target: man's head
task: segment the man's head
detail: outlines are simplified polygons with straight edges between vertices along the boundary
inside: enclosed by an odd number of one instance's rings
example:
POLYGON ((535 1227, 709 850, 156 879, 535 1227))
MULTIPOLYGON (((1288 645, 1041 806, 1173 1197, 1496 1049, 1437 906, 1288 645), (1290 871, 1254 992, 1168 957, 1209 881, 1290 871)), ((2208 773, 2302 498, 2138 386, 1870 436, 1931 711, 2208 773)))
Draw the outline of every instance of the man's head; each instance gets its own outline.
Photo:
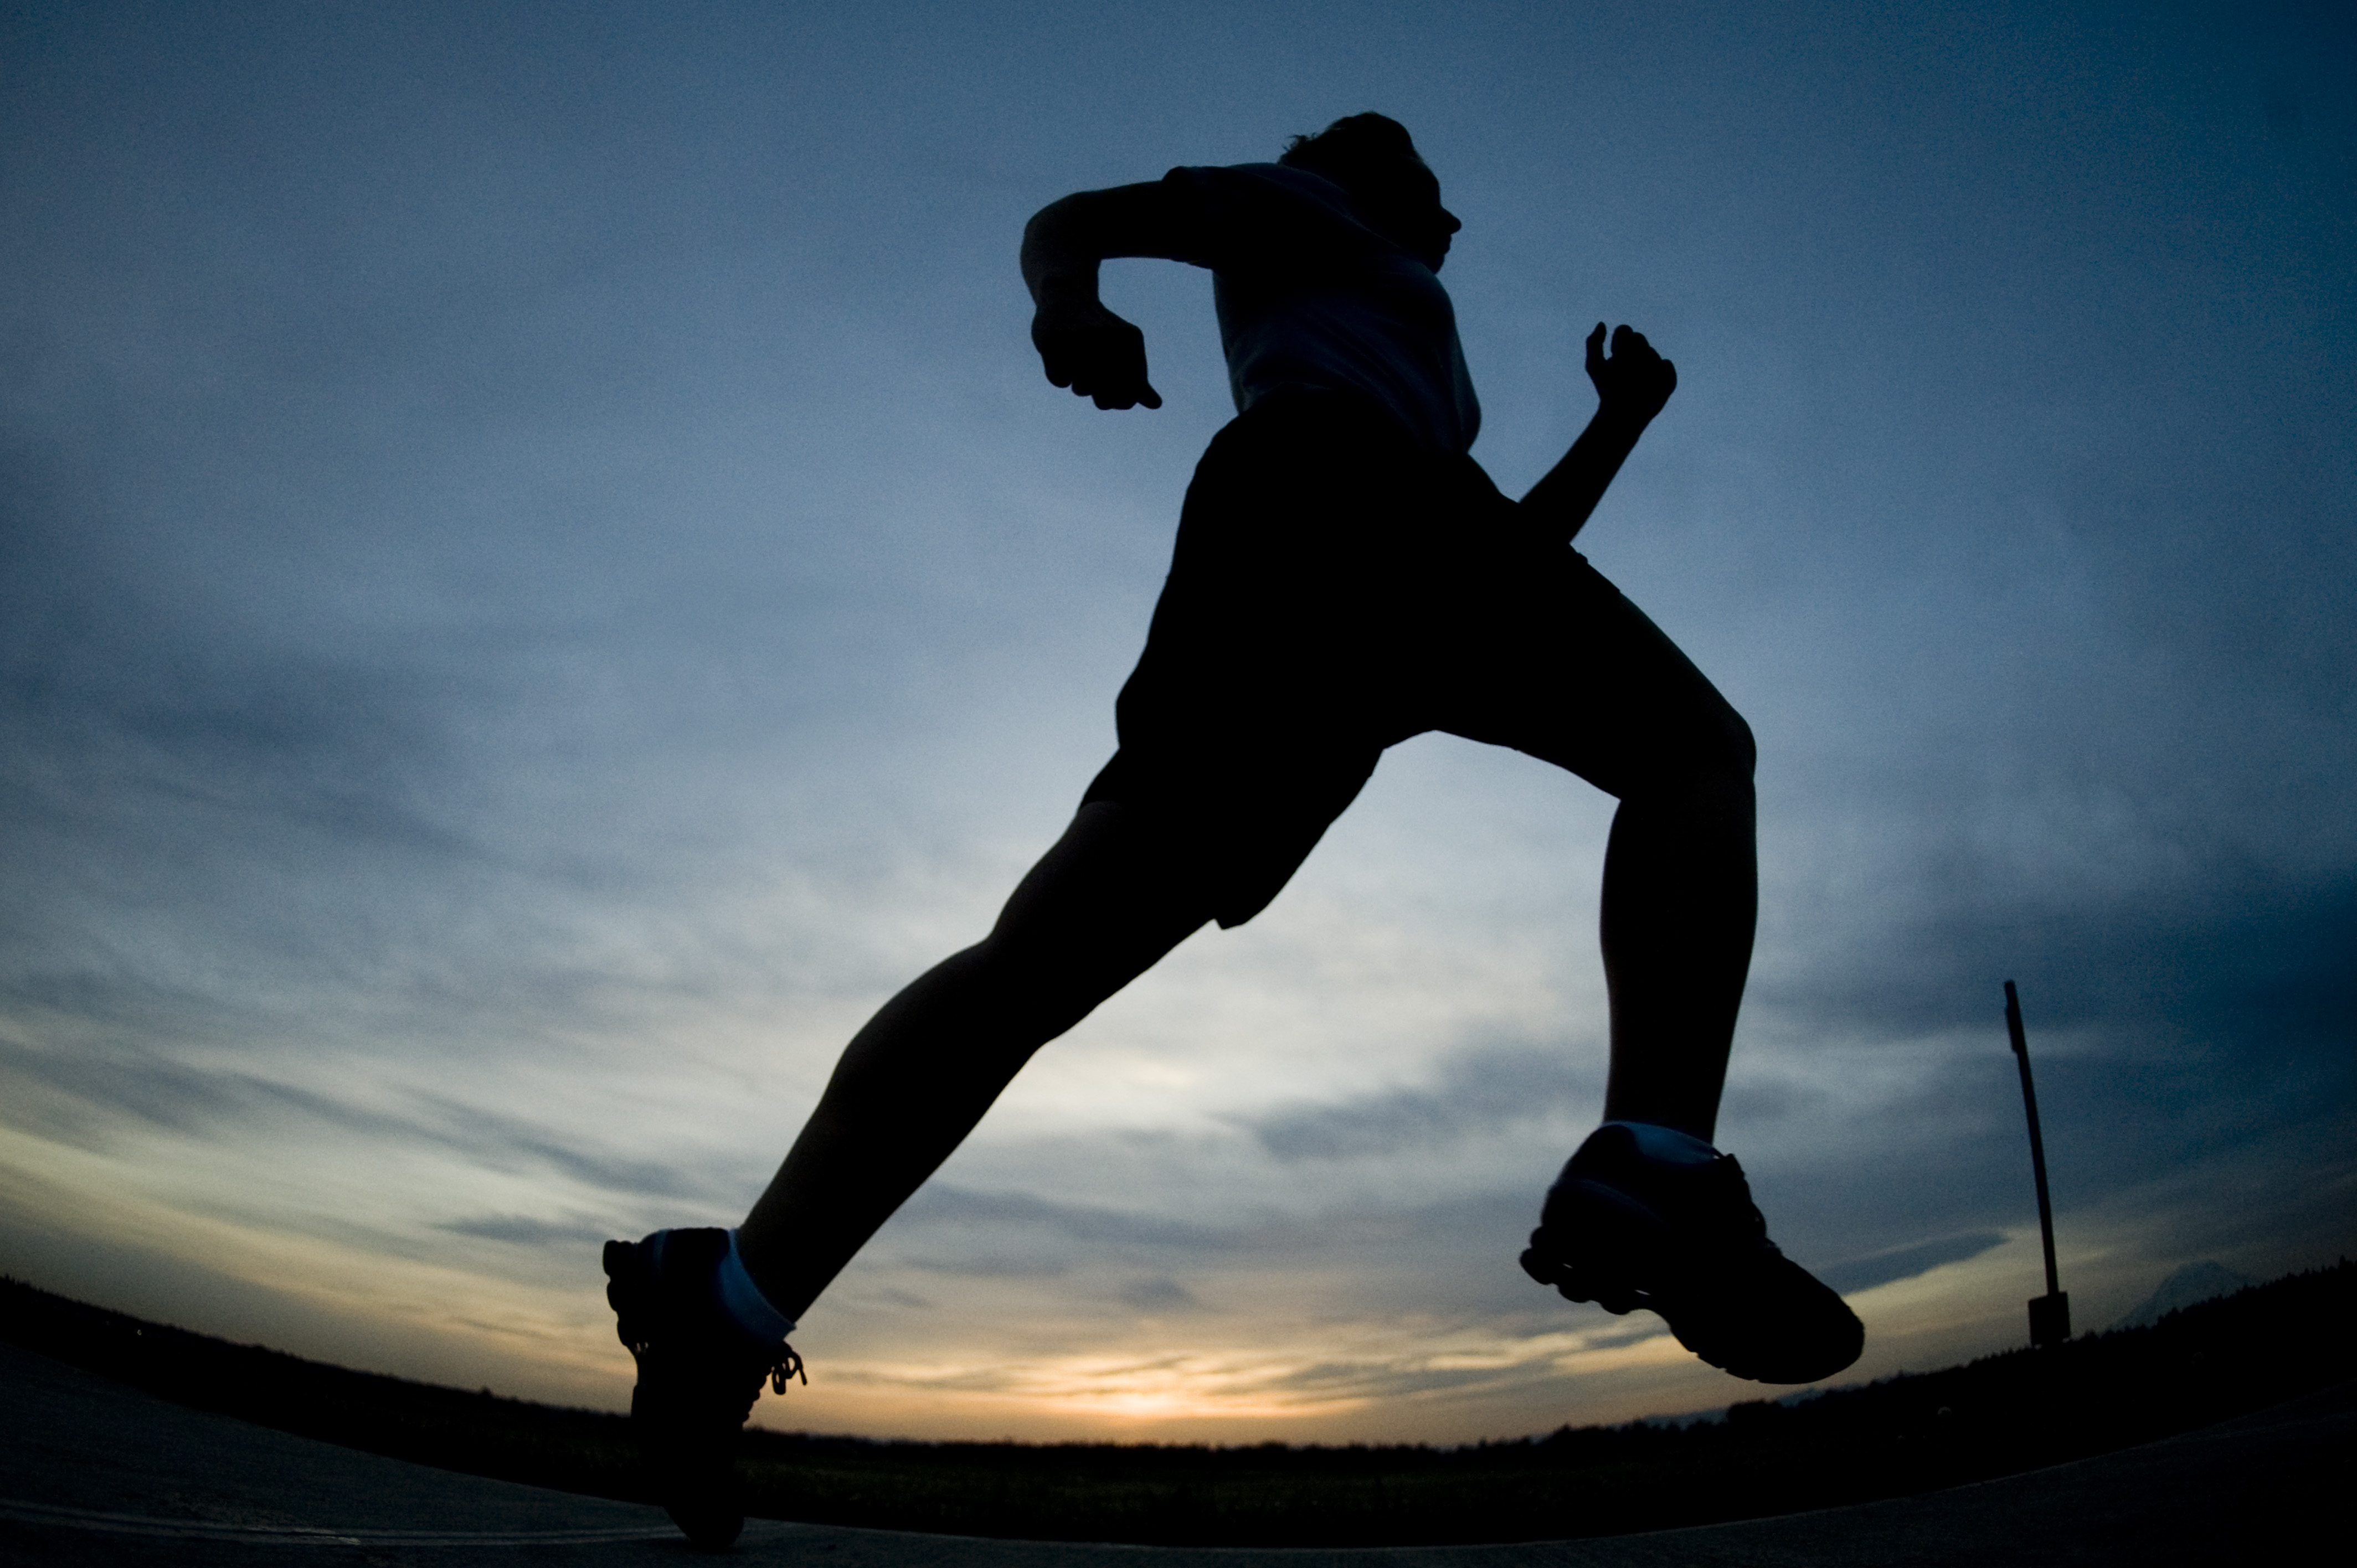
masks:
POLYGON ((1383 114, 1368 113, 1340 118, 1315 135, 1294 136, 1278 161, 1284 166, 1306 169, 1340 184, 1374 225, 1437 271, 1461 223, 1440 204, 1438 181, 1419 156, 1405 127, 1383 114))

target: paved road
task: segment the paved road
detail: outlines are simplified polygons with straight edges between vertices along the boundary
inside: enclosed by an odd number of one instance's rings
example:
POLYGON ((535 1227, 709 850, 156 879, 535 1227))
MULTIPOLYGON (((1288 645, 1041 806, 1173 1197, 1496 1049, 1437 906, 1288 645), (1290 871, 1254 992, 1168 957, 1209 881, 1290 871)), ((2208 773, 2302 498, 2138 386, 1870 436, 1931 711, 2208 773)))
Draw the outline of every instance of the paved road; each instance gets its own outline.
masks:
MULTIPOLYGON (((1320 1550, 1165 1549, 1006 1541, 755 1521, 733 1556, 752 1568, 1846 1568, 1854 1565, 2157 1564, 2223 1563, 2275 1555, 2294 1541, 2336 1538, 2357 1456, 2357 1383, 2212 1429, 2076 1464, 1926 1496, 1756 1521, 1597 1540, 1481 1547, 1320 1550)), ((381 1568, 486 1568, 516 1561, 561 1568, 696 1563, 656 1509, 436 1471, 171 1405, 8 1346, 0 1348, 0 1565, 75 1563, 308 1568, 348 1563, 381 1568)))

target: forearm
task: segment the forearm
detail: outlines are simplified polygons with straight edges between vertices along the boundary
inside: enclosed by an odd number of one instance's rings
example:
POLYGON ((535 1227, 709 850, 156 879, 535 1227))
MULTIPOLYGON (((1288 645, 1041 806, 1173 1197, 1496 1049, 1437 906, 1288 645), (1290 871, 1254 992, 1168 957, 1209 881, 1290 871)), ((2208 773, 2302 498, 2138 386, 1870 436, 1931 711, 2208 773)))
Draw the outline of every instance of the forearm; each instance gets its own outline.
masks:
POLYGON ((1163 187, 1157 182, 1077 193, 1044 207, 1027 224, 1021 250, 1021 271, 1036 305, 1097 302, 1099 263, 1112 257, 1176 256, 1170 203, 1163 187))
POLYGON ((1045 307, 1051 300, 1095 303, 1098 298, 1098 273, 1103 252, 1089 242, 1092 237, 1084 214, 1073 210, 1087 199, 1085 195, 1066 198, 1043 209, 1028 222, 1023 238, 1020 263, 1023 278, 1036 306, 1045 307))
POLYGON ((1522 503, 1534 526, 1568 543, 1587 522, 1650 421, 1601 407, 1562 459, 1525 495, 1522 503))

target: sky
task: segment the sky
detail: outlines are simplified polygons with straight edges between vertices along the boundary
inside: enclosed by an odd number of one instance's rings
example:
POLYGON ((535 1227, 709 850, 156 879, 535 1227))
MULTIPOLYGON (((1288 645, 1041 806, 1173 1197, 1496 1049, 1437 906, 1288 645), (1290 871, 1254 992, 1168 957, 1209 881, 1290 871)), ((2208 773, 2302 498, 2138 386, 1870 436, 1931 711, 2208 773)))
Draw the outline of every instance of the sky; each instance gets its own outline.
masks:
MULTIPOLYGON (((115 1307, 368 1369, 613 1409, 630 1390, 596 1265, 602 1239, 742 1217, 861 1020, 903 982, 979 935, 1113 747, 1112 700, 1143 639, 1191 464, 1231 413, 1204 272, 1142 260, 1107 264, 1106 300, 1145 328, 1163 410, 1100 413, 1041 379, 1015 252, 1027 216, 1065 192, 1274 156, 1288 135, 1372 108, 1410 126, 1466 226, 1444 271, 1487 418, 1475 455, 1511 494, 1543 474, 1592 411, 1579 343, 1596 319, 1635 324, 1679 364, 1680 385, 1580 543, 1710 673, 1760 736, 1764 915, 1718 1142, 1742 1160, 1780 1242, 1846 1294, 1869 1330, 1852 1382, 2018 1346, 2043 1276, 2003 981, 2019 982, 2044 1119, 2063 1281, 2080 1327, 2103 1327, 2190 1260, 2269 1278, 2357 1246, 2357 24, 2321 5, 1200 4, 8 5, 0 33, 0 1272, 115 1307)), ((1546 1183, 1599 1114, 1605 1022, 1594 913, 1609 800, 1532 759, 1430 736, 1400 746, 1275 906, 1236 931, 1207 930, 1048 1050, 803 1321, 811 1384, 759 1409, 773 1427, 914 1436, 1448 1443, 1720 1406, 1768 1391, 1695 1363, 1651 1319, 1564 1304, 1514 1267, 1546 1183)))

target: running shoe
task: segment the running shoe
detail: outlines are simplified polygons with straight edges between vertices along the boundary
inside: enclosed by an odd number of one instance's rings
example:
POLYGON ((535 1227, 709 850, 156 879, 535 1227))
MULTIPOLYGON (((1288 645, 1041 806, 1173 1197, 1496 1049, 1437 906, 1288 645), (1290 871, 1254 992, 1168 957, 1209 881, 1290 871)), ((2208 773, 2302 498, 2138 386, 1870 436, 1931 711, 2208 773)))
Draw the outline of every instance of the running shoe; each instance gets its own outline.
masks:
POLYGON ((739 1434, 765 1382, 782 1396, 788 1379, 802 1375, 801 1359, 786 1343, 762 1344, 737 1325, 720 1305, 715 1275, 730 1245, 726 1231, 716 1228, 660 1230, 635 1243, 609 1240, 602 1255, 609 1304, 617 1314, 619 1337, 633 1354, 639 1372, 630 1410, 642 1465, 662 1506, 693 1545, 720 1551, 734 1542, 743 1525, 742 1485, 735 1466, 739 1434))
POLYGON ((1863 1347, 1863 1326, 1840 1296, 1791 1261, 1770 1240, 1738 1161, 1727 1155, 1687 1165, 1646 1157, 1628 1127, 1609 1123, 1593 1133, 1569 1161, 1546 1197, 1541 1221, 1520 1262, 1526 1273, 1574 1301, 1593 1301, 1617 1316, 1642 1307, 1662 1316, 1682 1345, 1706 1361, 1738 1377, 1772 1383, 1808 1383, 1832 1376, 1856 1361, 1863 1347))

